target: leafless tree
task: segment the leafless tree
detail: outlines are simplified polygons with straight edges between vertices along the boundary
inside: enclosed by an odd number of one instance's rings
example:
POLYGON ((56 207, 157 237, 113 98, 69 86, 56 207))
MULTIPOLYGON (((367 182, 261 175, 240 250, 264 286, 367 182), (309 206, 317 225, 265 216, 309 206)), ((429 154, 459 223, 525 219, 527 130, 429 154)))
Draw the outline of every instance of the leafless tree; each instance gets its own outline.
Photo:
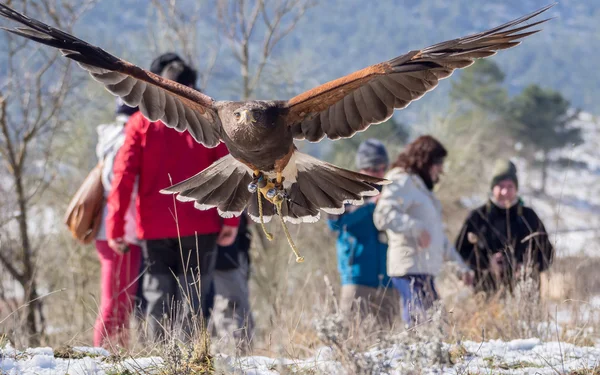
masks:
POLYGON ((265 67, 271 58, 275 48, 283 39, 291 33, 309 8, 316 5, 316 0, 217 0, 219 24, 235 58, 239 65, 242 79, 241 98, 246 101, 253 95, 259 84, 265 67), (256 47, 256 52, 252 51, 256 47))
POLYGON ((189 62, 199 62, 200 89, 206 88, 216 63, 222 39, 229 46, 235 60, 239 65, 241 77, 241 86, 239 92, 241 99, 247 100, 254 94, 261 80, 262 73, 269 62, 277 45, 292 32, 308 9, 316 5, 317 0, 210 0, 200 1, 178 0, 151 0, 158 18, 159 25, 151 27, 155 52, 164 52, 165 46, 180 51, 189 62))
MULTIPOLYGON (((33 219, 42 212, 36 205, 47 189, 52 178, 49 166, 53 143, 65 120, 63 110, 74 83, 69 64, 62 59, 59 52, 52 52, 23 38, 3 32, 0 36, 3 72, 0 78, 0 165, 4 195, 0 221, 0 233, 2 237, 0 253, 0 266, 22 286, 24 293, 24 325, 29 345, 37 345, 44 329, 41 298, 36 278, 38 265, 36 259, 42 245, 35 240, 41 229, 31 227, 33 223, 42 221, 33 219)), ((64 30, 70 30, 76 21, 95 1, 32 0, 8 1, 7 4, 28 14, 44 19, 64 30)))
POLYGON ((186 60, 197 68, 199 75, 199 89, 204 90, 207 86, 218 57, 219 48, 218 33, 209 33, 213 38, 208 38, 201 32, 207 30, 202 26, 210 24, 211 10, 210 1, 170 0, 151 0, 156 13, 158 24, 150 26, 150 32, 154 35, 151 39, 155 56, 167 49, 181 53, 186 60))

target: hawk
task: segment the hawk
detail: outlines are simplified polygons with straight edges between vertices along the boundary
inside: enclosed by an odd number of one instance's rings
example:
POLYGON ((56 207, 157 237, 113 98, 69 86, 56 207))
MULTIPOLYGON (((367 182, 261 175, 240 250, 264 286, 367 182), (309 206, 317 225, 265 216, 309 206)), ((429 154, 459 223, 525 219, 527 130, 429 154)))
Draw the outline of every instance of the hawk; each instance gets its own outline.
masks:
POLYGON ((0 15, 26 26, 4 30, 61 50, 64 56, 75 61, 110 92, 132 107, 138 106, 143 115, 151 121, 161 121, 167 126, 182 132, 187 130, 197 142, 207 147, 214 147, 223 141, 231 153, 196 175, 163 190, 177 195, 179 201, 193 201, 198 209, 216 208, 223 217, 238 215, 246 208, 253 219, 264 223, 278 214, 282 221, 294 223, 318 221, 322 209, 325 213, 339 214, 344 212, 344 203, 361 204, 364 196, 375 195, 379 191, 373 186, 387 181, 340 168, 299 152, 294 145, 294 140, 317 142, 326 137, 332 140, 349 137, 391 117, 395 109, 402 109, 437 86, 438 81, 451 75, 453 71, 473 64, 475 59, 490 57, 498 51, 516 46, 522 39, 540 31, 531 29, 549 19, 528 23, 530 19, 549 9, 551 5, 492 29, 410 52, 329 82, 287 100, 218 101, 192 88, 173 82, 112 55, 101 49, 71 35, 0 4, 0 15))

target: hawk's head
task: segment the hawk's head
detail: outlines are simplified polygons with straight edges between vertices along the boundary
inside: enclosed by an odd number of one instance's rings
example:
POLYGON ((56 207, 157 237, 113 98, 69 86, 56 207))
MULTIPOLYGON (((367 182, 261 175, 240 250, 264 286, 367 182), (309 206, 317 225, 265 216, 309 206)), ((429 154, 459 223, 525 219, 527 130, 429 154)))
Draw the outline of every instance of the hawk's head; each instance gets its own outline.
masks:
POLYGON ((239 109, 234 112, 234 116, 238 124, 243 125, 250 125, 258 121, 256 119, 261 117, 261 113, 260 112, 249 109, 239 109), (256 116, 255 114, 256 111, 256 116))
POLYGON ((245 103, 233 111, 234 118, 238 125, 252 125, 256 126, 259 125, 266 126, 270 122, 269 120, 270 106, 266 103, 258 101, 251 101, 245 103))

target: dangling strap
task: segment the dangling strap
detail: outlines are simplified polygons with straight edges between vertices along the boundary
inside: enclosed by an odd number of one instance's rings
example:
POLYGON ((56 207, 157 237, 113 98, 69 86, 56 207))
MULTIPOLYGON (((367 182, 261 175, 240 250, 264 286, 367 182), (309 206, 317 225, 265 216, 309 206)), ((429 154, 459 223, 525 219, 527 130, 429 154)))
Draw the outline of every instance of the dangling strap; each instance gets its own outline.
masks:
POLYGON ((273 235, 267 231, 264 221, 263 215, 262 194, 261 189, 257 190, 258 204, 260 223, 263 231, 266 237, 269 241, 273 241, 273 235))
POLYGON ((300 256, 297 248, 292 239, 286 224, 285 223, 282 213, 281 209, 282 201, 280 201, 275 204, 277 209, 277 213, 279 217, 285 234, 289 244, 293 251, 296 256, 296 263, 301 263, 305 261, 304 257, 300 256))

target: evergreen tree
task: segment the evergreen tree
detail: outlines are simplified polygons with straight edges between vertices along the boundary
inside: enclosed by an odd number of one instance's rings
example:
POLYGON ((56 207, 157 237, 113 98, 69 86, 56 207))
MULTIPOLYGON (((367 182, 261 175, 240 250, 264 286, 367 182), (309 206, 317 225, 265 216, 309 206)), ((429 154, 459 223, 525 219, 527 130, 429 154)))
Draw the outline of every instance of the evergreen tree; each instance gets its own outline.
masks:
POLYGON ((506 106, 508 95, 506 89, 501 86, 505 78, 504 74, 497 64, 492 60, 477 60, 475 64, 463 71, 458 81, 452 82, 452 88, 450 94, 451 99, 455 102, 469 102, 473 106, 483 110, 498 114, 502 113, 506 106))
POLYGON ((542 176, 541 192, 545 194, 546 180, 547 182, 548 155, 552 150, 560 149, 573 144, 578 144, 582 142, 581 131, 571 125, 573 119, 577 118, 579 112, 570 110, 570 102, 562 96, 559 92, 548 89, 544 89, 536 85, 530 85, 524 89, 522 93, 513 98, 510 102, 509 109, 510 116, 518 122, 519 126, 513 129, 514 137, 535 152, 541 152, 542 156, 541 164, 542 176))

